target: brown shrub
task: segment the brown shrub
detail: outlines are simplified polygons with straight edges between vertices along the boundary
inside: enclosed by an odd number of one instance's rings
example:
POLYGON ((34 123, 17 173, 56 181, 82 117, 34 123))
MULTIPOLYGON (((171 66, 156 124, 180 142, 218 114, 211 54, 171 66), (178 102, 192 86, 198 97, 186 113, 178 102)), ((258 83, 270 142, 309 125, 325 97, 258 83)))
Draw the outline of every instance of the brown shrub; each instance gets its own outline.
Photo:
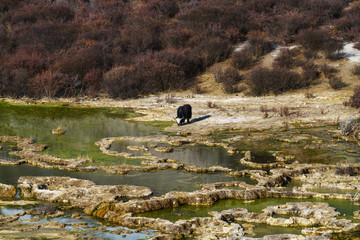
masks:
POLYGON ((166 16, 171 18, 173 17, 178 13, 179 9, 177 4, 176 1, 168 0, 150 0, 148 3, 148 8, 150 8, 158 11, 162 14, 166 16))
POLYGON ((201 94, 206 93, 206 90, 203 88, 198 84, 197 84, 192 88, 192 92, 196 94, 201 94))
POLYGON ((317 58, 318 56, 317 52, 309 49, 306 49, 303 53, 304 57, 308 60, 312 60, 317 58))
POLYGON ((274 94, 278 94, 284 92, 300 88, 307 86, 307 84, 302 80, 300 75, 297 73, 290 70, 285 69, 281 68, 274 68, 272 71, 273 80, 272 83, 271 90, 274 94))
POLYGON ((347 86, 347 84, 346 83, 342 81, 341 77, 334 76, 330 76, 329 78, 329 82, 330 86, 335 90, 338 90, 342 88, 347 86))
POLYGON ((178 89, 187 87, 191 79, 186 79, 184 73, 179 66, 166 62, 160 62, 154 59, 150 60, 144 59, 145 60, 140 60, 136 66, 135 71, 136 77, 141 84, 140 91, 143 93, 153 93, 161 91, 178 89))
POLYGON ((217 106, 214 102, 208 101, 207 103, 207 107, 210 108, 216 108, 217 106))
POLYGON ((215 82, 219 83, 221 82, 221 78, 223 74, 223 69, 224 67, 219 64, 217 64, 211 68, 211 73, 213 74, 215 82))
POLYGON ((355 43, 353 47, 359 50, 360 50, 360 42, 356 42, 358 43, 355 43))
POLYGON ((141 90, 141 84, 135 76, 135 72, 133 68, 127 67, 116 67, 105 73, 104 78, 104 90, 110 97, 115 98, 132 98, 137 97, 141 90))
POLYGON ((31 45, 40 44, 44 46, 46 50, 52 53, 61 49, 65 49, 68 47, 76 40, 79 28, 79 25, 73 22, 47 22, 41 21, 33 24, 25 24, 15 25, 11 35, 11 39, 13 42, 13 44, 19 45, 31 45))
POLYGON ((130 12, 130 10, 127 4, 126 5, 123 1, 111 0, 96 0, 91 2, 96 6, 99 16, 100 17, 109 21, 114 24, 121 24, 123 23, 126 16, 127 15, 125 14, 130 12))
POLYGON ((47 21, 52 22, 56 21, 60 22, 65 22, 73 20, 75 13, 70 7, 62 3, 48 4, 41 1, 35 4, 24 4, 22 8, 17 9, 10 12, 7 16, 5 14, 5 20, 13 24, 18 25, 24 23, 34 23, 40 21, 47 21))
POLYGON ((360 108, 360 87, 357 87, 354 91, 353 95, 350 98, 347 104, 351 106, 352 107, 356 108, 360 108))
MULTIPOLYGON (((148 51, 156 51, 161 50, 162 46, 161 40, 159 38, 162 27, 163 22, 162 24, 159 20, 144 16, 141 20, 135 19, 131 19, 134 21, 125 25, 121 31, 122 37, 122 43, 124 51, 132 55, 137 55, 142 54, 148 51), (143 29, 147 29, 146 31, 143 29)), ((136 18, 140 18, 139 16, 136 18)))
POLYGON ((307 92, 304 94, 307 99, 311 99, 316 97, 316 96, 309 92, 307 92))
POLYGON ((27 82, 29 77, 29 75, 26 69, 21 68, 12 70, 7 72, 2 72, 1 74, 1 67, 0 69, 0 95, 3 96, 17 98, 25 96, 30 94, 30 91, 27 86, 27 82))
MULTIPOLYGON (((297 41, 303 46, 307 49, 309 58, 311 53, 313 54, 318 51, 323 51, 326 57, 330 59, 336 60, 336 59, 340 58, 340 52, 343 48, 341 42, 333 38, 329 32, 325 30, 319 29, 307 29, 300 32, 297 37, 297 41)), ((307 57, 306 54, 305 57, 307 57)))
POLYGON ((360 10, 360 3, 358 2, 352 2, 350 6, 345 10, 347 11, 343 11, 343 16, 335 22, 336 29, 337 29, 340 35, 344 40, 349 41, 355 41, 359 38, 360 20, 359 12, 360 10))
POLYGON ((59 72, 66 74, 78 75, 82 79, 86 73, 93 69, 99 68, 103 68, 103 62, 102 60, 100 47, 96 44, 88 43, 80 43, 75 45, 62 55, 60 59, 56 60, 55 67, 59 72))
POLYGON ((352 70, 352 73, 357 76, 360 76, 360 64, 356 65, 355 65, 352 70))
POLYGON ((171 28, 163 32, 161 36, 161 40, 163 47, 172 48, 184 48, 186 45, 189 39, 193 36, 193 32, 187 29, 175 26, 172 26, 171 28))
POLYGON ((305 85, 303 86, 308 86, 314 82, 318 77, 319 79, 320 73, 318 69, 318 66, 311 61, 307 61, 302 67, 302 76, 303 82, 305 85))
POLYGON ((280 41, 284 43, 290 43, 294 41, 294 36, 301 30, 309 27, 310 23, 308 18, 305 14, 300 12, 296 9, 292 9, 278 15, 275 24, 278 27, 273 29, 275 29, 276 36, 275 36, 278 41, 280 41))
POLYGON ((285 106, 283 106, 282 108, 281 106, 279 113, 280 117, 284 117, 282 116, 287 117, 290 115, 290 111, 289 107, 285 106))
POLYGON ((236 85, 238 82, 232 78, 227 78, 227 80, 223 81, 223 88, 225 92, 231 94, 240 92, 244 90, 244 89, 237 86, 236 85))
POLYGON ((248 34, 248 39, 250 46, 250 48, 252 52, 255 59, 257 59, 262 56, 268 53, 273 50, 272 43, 266 39, 266 34, 265 32, 257 31, 250 31, 248 34))
POLYGON ((327 58, 333 60, 337 60, 341 58, 341 50, 343 49, 342 42, 334 39, 329 39, 328 41, 324 43, 323 51, 326 57, 327 58))
POLYGON ((49 57, 49 53, 45 50, 43 45, 27 45, 23 46, 20 46, 15 53, 7 55, 6 60, 3 65, 4 68, 10 71, 16 69, 26 69, 30 77, 32 77, 40 73, 45 70, 48 66, 50 58, 49 57))
POLYGON ((40 74, 29 80, 28 86, 32 91, 35 96, 40 97, 45 97, 52 98, 62 96, 69 96, 73 95, 72 91, 74 90, 73 82, 74 82, 72 78, 68 75, 49 70, 40 74))
POLYGON ((251 72, 247 82, 250 89, 251 93, 257 96, 267 94, 271 92, 275 94, 278 94, 289 90, 301 88, 307 86, 307 82, 303 82, 299 74, 283 68, 268 69, 266 68, 256 68, 251 72))
POLYGON ((248 46, 240 51, 235 51, 232 55, 232 66, 240 70, 250 68, 253 64, 254 63, 253 54, 250 48, 248 46))
POLYGON ((230 41, 224 38, 216 36, 214 37, 208 36, 204 36, 204 38, 200 40, 200 41, 195 49, 199 50, 199 51, 203 57, 204 61, 204 65, 205 67, 210 66, 215 63, 218 62, 223 61, 229 57, 231 53, 231 45, 230 41))
POLYGON ((189 48, 183 49, 184 48, 177 49, 173 48, 169 48, 162 51, 156 53, 152 56, 149 57, 153 58, 152 57, 161 62, 167 62, 175 65, 181 68, 182 70, 188 78, 194 77, 195 75, 204 70, 204 59, 200 57, 198 53, 194 51, 189 48))
POLYGON ((255 69, 251 71, 248 81, 248 83, 251 93, 257 96, 260 95, 269 94, 267 93, 271 92, 272 72, 270 69, 260 67, 255 69))
POLYGON ((300 32, 297 37, 297 41, 303 46, 307 49, 315 52, 320 50, 323 49, 324 45, 328 38, 329 37, 326 31, 317 29, 307 29, 300 32))
MULTIPOLYGON (((337 73, 339 70, 336 68, 332 66, 327 64, 324 64, 320 66, 320 70, 324 73, 325 77, 329 78, 329 77, 335 73, 337 73)), ((360 75, 360 72, 359 73, 360 75)))
POLYGON ((224 67, 218 64, 212 68, 212 72, 214 76, 216 82, 222 83, 224 91, 227 93, 235 93, 239 91, 239 89, 235 86, 241 79, 241 77, 238 71, 238 70, 231 66, 228 66, 224 67))
POLYGON ((291 68, 295 66, 296 65, 296 61, 295 61, 293 52, 289 49, 281 49, 279 55, 274 59, 273 66, 276 67, 280 67, 291 68))
POLYGON ((90 70, 84 77, 82 81, 85 89, 85 94, 91 96, 96 96, 99 92, 101 90, 102 82, 102 74, 100 69, 92 69, 94 70, 90 70))
POLYGON ((272 110, 269 110, 267 106, 261 105, 260 107, 260 111, 263 112, 268 112, 272 110))

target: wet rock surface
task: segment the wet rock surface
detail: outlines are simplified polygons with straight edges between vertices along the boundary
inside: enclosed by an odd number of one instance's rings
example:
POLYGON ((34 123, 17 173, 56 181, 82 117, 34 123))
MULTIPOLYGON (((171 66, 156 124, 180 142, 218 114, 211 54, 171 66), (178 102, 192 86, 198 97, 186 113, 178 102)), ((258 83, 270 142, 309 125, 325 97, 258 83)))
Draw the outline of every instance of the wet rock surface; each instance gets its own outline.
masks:
POLYGON ((16 193, 16 188, 14 186, 3 184, 0 183, 0 196, 3 197, 13 197, 16 193))
MULTIPOLYGON (((246 151, 242 160, 244 165, 254 164, 253 168, 274 168, 267 171, 250 169, 238 171, 220 166, 214 166, 207 168, 201 168, 194 166, 185 166, 171 159, 160 158, 149 155, 143 155, 147 159, 142 162, 143 166, 118 165, 114 166, 98 166, 86 167, 90 170, 103 170, 113 173, 126 173, 133 170, 140 171, 147 171, 171 168, 184 168, 187 172, 205 173, 220 172, 235 176, 249 176, 258 183, 254 186, 240 181, 214 183, 201 185, 202 189, 194 192, 172 191, 160 197, 143 198, 150 196, 151 190, 147 188, 122 185, 118 186, 98 186, 91 181, 60 177, 20 177, 18 187, 21 191, 22 196, 50 202, 59 202, 68 204, 72 207, 82 208, 86 214, 106 219, 128 227, 156 229, 166 236, 195 236, 199 238, 215 239, 215 236, 243 238, 245 234, 244 230, 238 222, 261 223, 273 226, 299 226, 306 227, 302 233, 309 236, 315 236, 337 232, 350 231, 357 231, 359 226, 349 220, 335 218, 339 213, 325 204, 301 203, 270 207, 265 208, 263 213, 253 213, 243 209, 227 210, 220 213, 212 212, 213 218, 196 218, 189 220, 180 220, 174 223, 165 220, 131 216, 133 213, 144 212, 177 207, 184 205, 211 205, 223 199, 242 199, 249 200, 272 197, 309 198, 328 198, 351 199, 351 195, 331 193, 318 193, 308 191, 315 188, 328 187, 343 189, 354 189, 358 182, 357 176, 360 171, 360 164, 341 164, 336 165, 287 163, 293 157, 288 157, 280 152, 272 152, 273 156, 277 158, 278 162, 267 164, 253 162, 253 156, 250 151, 246 151), (291 181, 297 181, 302 182, 302 187, 296 187, 291 191, 278 188, 291 181), (275 215, 285 215, 290 215, 290 218, 273 217, 275 215), (128 200, 128 198, 141 198, 128 200)), ((194 137, 166 137, 142 137, 138 138, 122 137, 116 140, 130 140, 147 143, 151 143, 154 148, 157 143, 175 143, 179 145, 190 143, 199 143, 213 146, 230 147, 226 144, 215 143, 204 138, 194 137)), ((53 208, 32 208, 28 213, 34 215, 60 216, 63 212, 52 209, 53 208)), ((35 146, 32 139, 10 138, 10 141, 17 141, 20 146, 31 149, 43 149, 45 146, 35 146)), ((109 151, 115 138, 102 140, 99 145, 101 149, 109 154, 121 154, 129 158, 138 157, 109 151)), ((2 197, 13 197, 16 192, 16 187, 2 184, 0 188, 2 197)), ((17 217, 6 219, 7 224, 17 217)), ((286 239, 284 234, 278 239, 286 239)), ((27 161, 25 156, 21 161, 27 161)))
POLYGON ((16 143, 18 148, 22 150, 18 151, 14 151, 9 153, 10 155, 14 155, 19 157, 23 160, 16 161, 12 161, 0 160, 0 164, 9 166, 14 165, 18 165, 26 163, 45 168, 57 168, 66 170, 70 170, 74 169, 78 166, 87 163, 92 162, 92 159, 64 159, 53 156, 48 154, 40 153, 39 152, 44 150, 48 146, 44 144, 35 144, 35 140, 31 138, 23 138, 16 136, 0 136, 0 142, 9 142, 16 143))
MULTIPOLYGON (((324 239, 324 235, 341 232, 359 232, 360 226, 348 219, 340 218, 340 213, 325 203, 292 203, 265 207, 261 213, 251 212, 244 208, 229 209, 219 212, 210 212, 211 217, 200 217, 173 222, 163 219, 133 216, 133 214, 177 207, 184 205, 212 205, 221 200, 228 199, 240 199, 249 200, 271 198, 313 198, 326 199, 333 198, 355 200, 350 194, 327 193, 315 192, 319 188, 327 188, 347 190, 356 190, 359 185, 360 164, 301 164, 293 161, 294 155, 287 155, 280 151, 269 152, 276 160, 270 163, 255 163, 252 151, 245 151, 240 163, 255 169, 237 170, 221 166, 202 168, 192 165, 184 165, 173 159, 161 158, 147 154, 137 156, 128 152, 119 153, 111 150, 111 144, 115 141, 134 141, 145 144, 156 151, 167 152, 173 151, 174 147, 186 144, 200 144, 225 148, 229 154, 238 151, 227 143, 217 143, 209 138, 197 135, 175 136, 123 137, 101 139, 97 144, 103 153, 110 155, 144 159, 141 166, 127 165, 81 167, 87 160, 59 159, 39 153, 47 146, 34 144, 34 140, 16 137, 0 137, 1 142, 15 142, 21 150, 13 153, 23 159, 15 162, 4 161, 0 164, 15 164, 30 163, 38 166, 80 171, 90 171, 101 170, 115 174, 125 174, 130 171, 150 171, 171 168, 184 168, 187 172, 202 173, 223 173, 233 177, 248 176, 257 183, 253 185, 238 181, 201 184, 201 190, 191 192, 173 191, 159 197, 150 197, 152 191, 148 188, 123 185, 115 186, 98 186, 92 181, 58 177, 20 177, 18 187, 0 184, 0 197, 14 197, 18 188, 24 198, 35 198, 42 201, 68 204, 70 208, 82 208, 86 214, 112 221, 126 227, 153 229, 159 231, 159 236, 170 239, 184 237, 192 237, 200 239, 215 239, 219 238, 240 239, 256 239, 247 237, 242 223, 259 223, 271 226, 284 226, 303 227, 302 233, 304 236, 286 234, 266 236, 258 239, 324 239), (293 180, 301 185, 290 189, 281 188, 293 180), (167 144, 173 147, 158 147, 158 144, 167 144)), ((313 136, 301 135, 288 138, 279 138, 278 141, 289 143, 298 143, 302 141, 311 141, 306 149, 328 148, 332 146, 313 136)), ((51 205, 32 208, 26 212, 32 215, 60 216, 63 212, 51 205)), ((129 151, 147 151, 148 147, 136 145, 127 147, 129 151)), ((7 226, 19 217, 14 216, 1 219, 7 226)), ((228 138, 226 142, 233 143, 243 138, 228 138)), ((266 138, 265 134, 252 135, 251 138, 266 138)), ((80 222, 76 227, 87 227, 80 222)), ((358 217, 359 213, 354 212, 354 216, 358 217)), ((49 227, 57 228, 56 224, 49 227)))
POLYGON ((244 153, 245 155, 240 161, 243 165, 248 166, 254 168, 267 168, 284 167, 285 165, 286 164, 277 162, 271 163, 260 163, 252 162, 253 158, 254 158, 251 152, 252 151, 245 151, 244 153))
POLYGON ((67 203, 74 207, 84 208, 104 202, 116 202, 124 198, 134 198, 145 197, 151 195, 152 191, 146 187, 126 185, 108 186, 97 185, 91 181, 76 179, 68 177, 22 177, 18 180, 19 184, 18 187, 21 191, 22 195, 27 198, 31 198, 35 197, 37 199, 52 202, 56 202, 67 203))

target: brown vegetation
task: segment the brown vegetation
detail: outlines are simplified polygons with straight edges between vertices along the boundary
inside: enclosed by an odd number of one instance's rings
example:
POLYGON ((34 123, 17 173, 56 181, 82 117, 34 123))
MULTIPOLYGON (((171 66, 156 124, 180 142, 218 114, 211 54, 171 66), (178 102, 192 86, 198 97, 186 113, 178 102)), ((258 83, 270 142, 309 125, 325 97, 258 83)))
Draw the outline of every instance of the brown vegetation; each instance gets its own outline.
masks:
MULTIPOLYGON (((167 90, 191 87, 195 85, 195 77, 207 68, 232 56, 232 66, 239 70, 248 69, 264 55, 273 49, 274 44, 280 44, 298 42, 306 49, 304 55, 310 58, 317 56, 318 50, 331 59, 338 59, 341 45, 338 39, 353 40, 359 39, 360 20, 359 15, 360 3, 349 0, 330 0, 322 1, 312 0, 290 1, 260 0, 242 1, 228 0, 180 1, 162 0, 134 1, 111 0, 35 1, 3 0, 0 4, 0 96, 21 97, 53 97, 87 95, 94 96, 100 93, 105 93, 114 98, 125 98, 167 90), (248 47, 239 52, 232 53, 232 45, 248 40, 248 47), (39 89, 54 84, 54 89, 39 89), (331 31, 326 27, 330 24, 334 27, 331 31)), ((250 81, 251 88, 255 94, 278 93, 309 84, 299 83, 297 74, 291 73, 289 77, 284 76, 289 70, 279 70, 280 67, 292 68, 292 55, 285 51, 277 59, 271 74, 276 73, 282 83, 287 82, 284 78, 290 78, 296 83, 287 83, 281 86, 277 83, 275 89, 270 89, 265 85, 256 87, 254 79, 250 81)), ((236 79, 224 81, 224 90, 230 94, 237 91, 234 87, 236 79)), ((310 80, 314 74, 306 72, 310 80)))
POLYGON ((346 105, 348 105, 355 108, 360 108, 360 87, 357 87, 354 91, 353 95, 350 97, 349 101, 344 103, 346 105))
POLYGON ((309 81, 304 81, 298 73, 292 71, 285 68, 278 68, 270 69, 261 67, 256 69, 252 71, 249 77, 248 82, 249 87, 252 94, 257 95, 262 95, 270 93, 279 94, 286 91, 301 88, 309 85, 309 81))

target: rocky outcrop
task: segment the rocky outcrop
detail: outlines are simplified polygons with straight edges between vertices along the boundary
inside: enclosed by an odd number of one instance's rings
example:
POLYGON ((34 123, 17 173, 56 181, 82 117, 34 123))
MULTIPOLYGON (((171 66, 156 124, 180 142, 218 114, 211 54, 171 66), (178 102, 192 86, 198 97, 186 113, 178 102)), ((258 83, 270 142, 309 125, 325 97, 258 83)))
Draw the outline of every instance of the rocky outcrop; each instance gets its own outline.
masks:
POLYGON ((276 161, 282 162, 286 162, 292 160, 296 159, 294 155, 287 155, 285 154, 281 151, 268 151, 275 157, 276 161))
POLYGON ((59 158, 48 154, 38 153, 48 147, 44 144, 34 144, 35 140, 31 138, 23 138, 16 136, 0 136, 0 142, 11 142, 16 143, 18 148, 22 150, 18 151, 14 151, 9 153, 10 155, 14 155, 19 157, 23 159, 22 161, 18 161, 13 163, 3 160, 0 163, 6 165, 17 164, 17 165, 25 163, 25 162, 33 165, 42 167, 47 168, 62 168, 68 170, 74 169, 78 166, 87 163, 92 162, 92 159, 65 159, 59 158))
MULTIPOLYGON (((118 137, 104 138, 99 141, 95 143, 100 149, 104 154, 119 156, 124 156, 124 153, 119 153, 111 150, 111 144, 116 141, 133 141, 141 143, 147 143, 154 146, 159 143, 163 143, 168 144, 173 147, 179 147, 185 144, 199 144, 208 146, 213 147, 223 147, 230 154, 238 152, 237 149, 227 143, 216 142, 209 138, 199 135, 174 136, 160 135, 158 136, 148 136, 138 137, 128 136, 118 137)), ((172 148, 167 148, 168 150, 172 148)))
POLYGON ((132 146, 127 146, 127 149, 131 151, 140 151, 145 152, 150 150, 146 147, 142 145, 130 145, 132 146))
POLYGON ((14 186, 3 184, 0 183, 0 197, 6 198, 7 197, 11 197, 15 196, 16 192, 16 188, 14 186))
POLYGON ((215 216, 220 219, 225 219, 229 221, 235 221, 257 223, 263 223, 272 226, 276 226, 313 227, 311 228, 307 228, 302 231, 303 234, 313 236, 319 236, 319 233, 326 229, 328 233, 348 231, 357 231, 360 227, 360 223, 353 223, 349 220, 335 218, 341 214, 326 203, 316 202, 300 202, 298 203, 287 203, 284 205, 274 206, 270 206, 264 209, 263 208, 263 213, 258 213, 250 212, 244 208, 238 208, 226 210, 219 212, 211 212, 208 214, 215 216), (274 217, 275 214, 280 215, 290 215, 290 218, 274 217))
MULTIPOLYGON (((256 239, 246 237, 243 227, 236 222, 262 223, 272 226, 293 226, 310 227, 303 230, 303 234, 311 236, 319 236, 319 232, 328 233, 347 231, 358 231, 360 224, 351 222, 350 220, 336 218, 340 213, 336 212, 334 208, 330 207, 327 203, 320 203, 301 202, 297 203, 289 203, 277 206, 270 206, 264 209, 262 213, 249 212, 247 209, 241 208, 230 209, 219 212, 209 212, 214 217, 196 217, 189 220, 180 220, 173 223, 167 220, 144 217, 134 217, 131 213, 119 214, 114 207, 102 206, 99 207, 110 209, 104 216, 111 221, 115 222, 127 227, 147 228, 159 230, 162 234, 170 239, 193 236, 198 239, 216 239, 220 238, 233 239, 256 239), (290 215, 290 218, 276 217, 273 215, 290 215)), ((300 235, 289 235, 281 234, 279 235, 271 235, 272 238, 263 237, 258 239, 310 239, 300 235)), ((320 237, 312 239, 325 239, 320 237)))
POLYGON ((253 168, 267 168, 284 167, 285 165, 285 164, 280 162, 266 163, 260 163, 252 162, 252 161, 254 158, 251 152, 250 151, 246 151, 244 152, 245 156, 241 159, 240 158, 240 163, 246 166, 253 168))
POLYGON ((18 181, 19 182, 18 186, 23 196, 29 198, 38 198, 36 199, 52 202, 58 202, 67 203, 74 207, 84 208, 104 202, 117 202, 124 198, 132 198, 145 197, 151 195, 152 191, 146 187, 126 185, 118 185, 114 186, 102 185, 97 185, 91 181, 76 179, 68 177, 20 177, 18 181))
POLYGON ((318 189, 330 188, 334 190, 336 189, 341 190, 356 190, 360 185, 360 181, 357 175, 358 168, 346 167, 339 167, 335 168, 330 168, 320 172, 314 172, 297 176, 293 178, 293 180, 302 182, 302 186, 298 188, 304 191, 318 189))
POLYGON ((40 215, 54 218, 55 217, 59 217, 65 215, 65 212, 63 211, 58 210, 56 206, 51 204, 47 204, 42 206, 36 207, 26 211, 26 214, 36 215, 40 215))
POLYGON ((196 236, 197 239, 220 239, 218 238, 239 239, 246 234, 244 232, 240 224, 234 223, 229 223, 215 217, 206 217, 200 218, 196 217, 189 220, 180 220, 173 223, 167 220, 142 217, 133 217, 130 213, 119 216, 115 215, 109 219, 112 221, 128 227, 137 227, 155 229, 159 230, 163 234, 170 239, 187 237, 188 236, 196 236))
MULTIPOLYGON (((94 162, 90 159, 63 159, 47 154, 39 153, 39 151, 43 151, 47 146, 43 144, 35 144, 34 139, 28 138, 23 138, 15 136, 0 136, 0 142, 12 142, 17 143, 17 145, 22 151, 15 151, 8 153, 17 156, 23 159, 16 161, 8 161, 0 158, 0 165, 13 166, 19 165, 27 163, 36 166, 44 168, 65 170, 70 171, 81 171, 86 172, 99 170, 103 170, 109 173, 118 174, 125 174, 131 171, 147 171, 162 170, 171 168, 176 169, 182 168, 184 165, 180 163, 176 163, 176 160, 172 159, 161 158, 154 156, 148 155, 134 156, 134 154, 125 152, 120 153, 108 151, 110 155, 120 156, 128 158, 141 159, 147 159, 142 162, 142 166, 130 165, 100 166, 92 166, 82 167, 83 164, 94 162)), ((145 146, 132 146, 132 151, 144 151, 148 150, 145 146)), ((111 143, 107 146, 103 146, 103 148, 110 148, 111 143)))
MULTIPOLYGON (((212 218, 194 218, 190 220, 182 220, 172 223, 166 220, 140 217, 133 217, 132 213, 144 212, 177 207, 184 204, 193 205, 211 205, 222 199, 241 199, 248 200, 273 197, 308 198, 316 197, 321 198, 343 198, 345 195, 337 194, 316 193, 297 191, 287 191, 280 189, 271 188, 267 185, 262 185, 267 177, 276 178, 280 176, 291 178, 303 174, 313 173, 317 171, 324 171, 328 169, 320 164, 311 169, 307 164, 294 169, 273 169, 269 177, 262 171, 257 170, 251 173, 259 178, 265 178, 256 185, 251 185, 240 181, 222 182, 201 185, 202 189, 194 192, 186 192, 176 191, 170 192, 160 197, 154 197, 147 199, 126 199, 128 198, 147 197, 152 193, 149 188, 123 185, 119 186, 99 186, 90 181, 63 177, 20 177, 18 186, 24 196, 46 201, 67 203, 72 207, 83 208, 86 214, 116 222, 126 227, 147 228, 159 230, 164 234, 174 237, 182 236, 213 239, 217 236, 229 237, 234 236, 240 240, 244 234, 244 230, 237 222, 261 223, 273 226, 296 226, 307 227, 302 234, 314 236, 322 233, 349 231, 356 231, 360 228, 359 224, 353 223, 349 220, 335 218, 340 214, 326 203, 289 203, 265 208, 262 213, 254 213, 242 208, 226 210, 220 212, 211 212, 212 218), (285 214, 291 217, 280 217, 285 214)), ((32 210, 41 213, 42 209, 36 208, 32 210)))
POLYGON ((222 172, 229 173, 233 170, 232 169, 220 166, 214 166, 207 168, 201 168, 194 165, 189 165, 191 166, 185 166, 184 169, 189 172, 200 173, 207 173, 222 172))
POLYGON ((52 134, 57 135, 61 135, 65 134, 65 130, 60 127, 56 127, 58 128, 52 130, 52 134))
POLYGON ((330 239, 326 236, 307 237, 301 236, 303 235, 285 234, 279 234, 277 235, 267 235, 261 238, 244 237, 240 239, 243 240, 328 240, 330 239))
POLYGON ((169 153, 174 151, 174 148, 172 147, 157 147, 153 149, 156 151, 165 153, 169 153))

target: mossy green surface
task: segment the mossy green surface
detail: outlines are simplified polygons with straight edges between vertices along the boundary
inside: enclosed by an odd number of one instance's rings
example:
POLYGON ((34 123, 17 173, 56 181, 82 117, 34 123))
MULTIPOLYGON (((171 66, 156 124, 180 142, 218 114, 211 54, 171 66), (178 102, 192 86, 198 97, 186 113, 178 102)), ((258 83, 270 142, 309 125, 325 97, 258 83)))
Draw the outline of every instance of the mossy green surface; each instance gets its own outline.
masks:
POLYGON ((147 126, 150 126, 155 127, 160 129, 158 130, 163 130, 168 127, 169 127, 176 123, 175 122, 167 121, 148 121, 150 122, 145 122, 143 123, 147 126))
POLYGON ((124 119, 137 116, 131 109, 117 108, 95 108, 71 107, 66 104, 60 102, 52 103, 22 105, 20 104, 11 104, 0 100, 0 135, 4 135, 26 137, 31 137, 35 139, 36 143, 47 144, 48 148, 43 152, 63 158, 92 158, 96 164, 114 165, 119 164, 130 164, 139 165, 142 159, 126 159, 122 157, 116 157, 103 154, 94 143, 105 137, 113 136, 134 135, 147 135, 157 133, 159 128, 151 126, 146 126, 141 123, 124 121, 124 119), (56 135, 52 134, 52 130, 60 126, 66 133, 62 135, 56 135))

